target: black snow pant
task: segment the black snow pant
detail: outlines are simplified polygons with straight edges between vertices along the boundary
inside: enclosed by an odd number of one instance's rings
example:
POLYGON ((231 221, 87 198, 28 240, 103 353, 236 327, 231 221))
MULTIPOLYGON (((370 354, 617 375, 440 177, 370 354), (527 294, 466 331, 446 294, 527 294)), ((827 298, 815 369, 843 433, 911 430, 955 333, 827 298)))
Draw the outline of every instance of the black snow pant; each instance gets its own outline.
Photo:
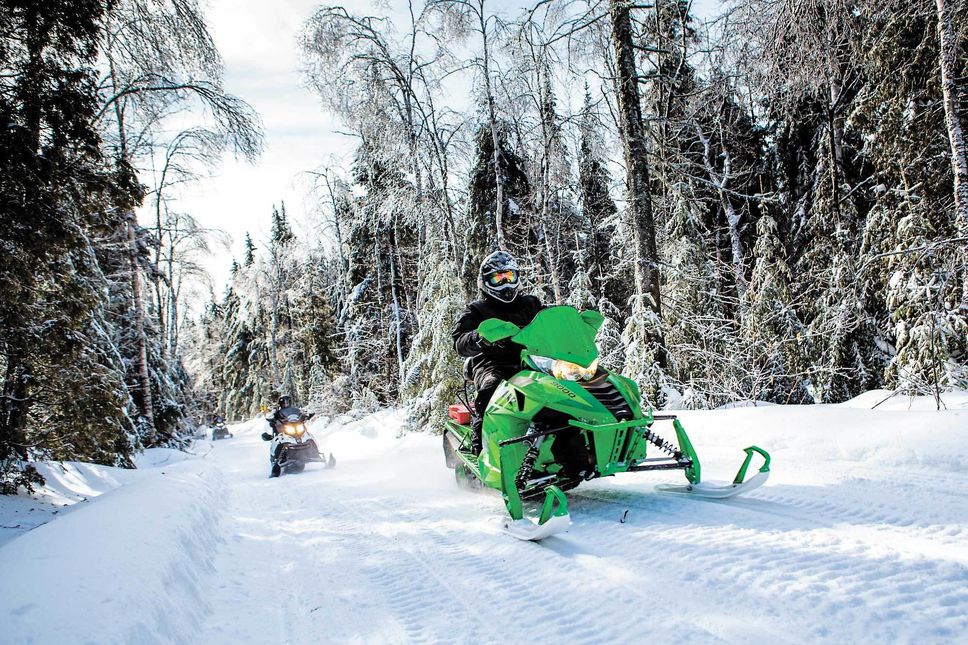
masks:
POLYGON ((472 444, 475 454, 479 454, 482 447, 482 429, 484 412, 492 396, 502 381, 509 378, 520 371, 519 367, 512 366, 486 361, 482 361, 474 366, 473 375, 477 394, 475 400, 475 409, 472 419, 472 425, 473 435, 472 444))

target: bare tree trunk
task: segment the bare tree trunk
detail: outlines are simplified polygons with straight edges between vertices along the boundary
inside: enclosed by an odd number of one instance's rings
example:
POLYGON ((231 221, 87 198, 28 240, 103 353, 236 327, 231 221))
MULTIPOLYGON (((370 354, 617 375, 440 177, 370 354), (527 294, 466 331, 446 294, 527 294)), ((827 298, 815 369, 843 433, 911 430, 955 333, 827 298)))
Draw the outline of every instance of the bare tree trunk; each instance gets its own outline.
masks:
POLYGON ((541 226, 545 244, 545 251, 550 271, 552 287, 556 304, 563 304, 563 298, 560 286, 560 278, 557 267, 557 260, 551 246, 550 237, 547 230, 547 226, 543 223, 548 219, 544 219, 541 226))
POLYGON ((744 270, 744 256, 739 229, 739 225, 741 214, 737 213, 724 190, 720 190, 720 198, 725 210, 731 239, 732 263, 734 276, 741 315, 745 312, 747 285, 744 270))
MULTIPOLYGON (((165 260, 166 264, 168 295, 167 321, 168 327, 167 341, 168 349, 168 356, 177 356, 177 340, 179 324, 177 307, 180 289, 176 289, 176 283, 174 268, 175 257, 174 253, 175 249, 175 243, 172 238, 170 245, 168 256, 165 260)), ((164 343, 165 338, 161 339, 164 343)))
POLYGON ((272 285, 271 307, 270 328, 270 349, 269 353, 271 374, 272 378, 272 387, 278 390, 281 386, 281 380, 279 374, 277 355, 277 338, 279 298, 278 294, 281 284, 280 270, 278 264, 278 259, 273 259, 273 279, 275 284, 272 285))
MULTIPOLYGON (((951 160, 953 175, 953 190, 957 231, 960 238, 968 238, 968 153, 966 149, 965 137, 958 112, 956 79, 957 45, 951 7, 948 0, 936 0, 937 8, 940 49, 940 65, 942 93, 946 124, 951 148, 951 160)), ((968 242, 962 242, 964 258, 962 309, 968 312, 968 242)))
MULTIPOLYGON (((336 238, 337 252, 342 276, 340 282, 345 283, 349 274, 349 261, 346 255, 340 219, 339 205, 329 177, 329 169, 323 176, 327 189, 331 205, 333 209, 333 220, 334 230, 336 238)), ((344 293, 349 288, 344 285, 344 293)))
POLYGON ((33 379, 30 375, 30 366, 22 361, 20 356, 7 354, 6 359, 6 372, 4 376, 2 395, 0 399, 0 461, 15 456, 23 461, 28 458, 26 430, 27 415, 31 404, 30 389, 33 379))
POLYGON ((168 166, 167 161, 162 171, 155 197, 155 231, 153 269, 152 279, 154 284, 157 306, 157 318, 162 356, 163 360, 168 358, 167 332, 163 302, 166 300, 162 297, 160 271, 164 231, 162 215, 162 190, 164 189, 168 166))
POLYGON ((492 162, 495 176, 496 188, 495 221, 497 245, 500 250, 507 251, 503 228, 504 212, 504 179, 500 163, 500 140, 498 130, 494 96, 490 74, 490 61, 487 34, 487 23, 485 15, 485 0, 479 0, 479 17, 483 56, 483 74, 485 82, 489 115, 489 126, 492 140, 493 150, 492 162))
MULTIPOLYGON (((831 178, 831 202, 833 210, 832 214, 837 222, 841 225, 841 190, 843 158, 842 151, 844 127, 844 121, 840 113, 840 102, 843 89, 843 75, 835 59, 830 62, 829 69, 829 84, 828 126, 830 139, 829 146, 829 161, 831 178)), ((836 48, 836 43, 830 43, 831 50, 836 48)))
POLYGON ((151 389, 147 350, 147 341, 145 329, 144 297, 143 298, 138 257, 135 216, 133 212, 129 214, 126 226, 127 230, 128 252, 131 275, 132 305, 134 312, 134 324, 137 347, 138 371, 138 381, 141 395, 139 401, 139 413, 149 424, 151 428, 155 427, 153 416, 153 403, 151 389))
POLYGON ((170 305, 168 318, 169 322, 169 333, 168 337, 170 350, 169 351, 169 356, 178 356, 179 330, 180 326, 178 310, 178 303, 180 295, 181 283, 181 277, 177 281, 177 285, 172 272, 170 273, 171 285, 169 292, 170 305))
POLYGON ((405 82, 406 86, 402 94, 408 131, 407 135, 416 192, 416 196, 418 204, 424 200, 422 175, 420 164, 419 145, 413 107, 415 93, 414 82, 415 57, 416 53, 418 28, 412 0, 408 4, 410 16, 410 43, 405 82))
MULTIPOLYGON (((551 218, 550 211, 551 173, 551 149, 554 137, 554 127, 553 116, 545 108, 549 102, 548 89, 545 78, 540 70, 537 75, 537 82, 541 89, 537 102, 540 115, 540 121, 542 134, 541 171, 540 182, 541 227, 544 240, 546 258, 549 269, 552 287, 556 304, 561 304, 563 300, 560 277, 556 255, 553 251, 547 225, 551 218)), ((543 66, 543 62, 532 54, 539 71, 543 66)))
POLYGON ((402 385, 404 370, 403 366, 404 362, 402 331, 402 325, 400 313, 400 304, 396 284, 397 280, 396 255, 392 250, 389 254, 390 262, 390 283, 393 306, 395 334, 398 374, 398 378, 402 385))
MULTIPOLYGON (((655 225, 652 206, 646 137, 642 115, 638 85, 638 76, 632 39, 632 29, 629 3, 623 0, 609 0, 609 9, 612 21, 612 45, 615 55, 616 79, 619 125, 626 168, 626 185, 628 196, 627 212, 630 229, 633 233, 635 286, 636 296, 648 296, 650 308, 661 318, 658 260, 655 225)), ((665 366, 665 353, 660 351, 660 365, 665 366)), ((652 338, 653 342, 662 343, 661 338, 652 338)))

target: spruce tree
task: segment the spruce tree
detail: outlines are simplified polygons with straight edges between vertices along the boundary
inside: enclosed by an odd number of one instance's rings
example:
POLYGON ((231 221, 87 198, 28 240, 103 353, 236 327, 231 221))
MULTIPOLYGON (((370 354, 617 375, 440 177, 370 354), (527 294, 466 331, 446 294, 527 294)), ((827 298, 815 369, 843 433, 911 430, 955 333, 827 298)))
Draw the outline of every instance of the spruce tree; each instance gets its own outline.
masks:
POLYGON ((417 312, 418 330, 404 366, 405 370, 401 395, 410 403, 408 424, 413 428, 425 431, 442 431, 445 407, 456 400, 463 383, 460 360, 454 348, 451 331, 466 305, 456 267, 446 256, 446 246, 440 245, 427 256, 427 272, 419 298, 417 312))
MULTIPOLYGON (((497 194, 493 162, 494 146, 490 128, 482 125, 477 131, 474 164, 471 170, 468 200, 468 226, 465 241, 464 261, 461 272, 465 292, 469 297, 477 294, 478 272, 480 264, 486 256, 497 249, 497 239, 495 221, 497 194)), ((500 149, 497 156, 504 181, 503 191, 504 205, 504 232, 508 251, 522 262, 533 255, 533 250, 537 241, 530 228, 529 206, 531 191, 527 176, 521 159, 509 146, 504 128, 500 128, 498 138, 500 149)))
POLYGON ((750 398, 778 403, 806 403, 810 401, 809 367, 807 363, 811 340, 805 327, 799 319, 794 306, 792 290, 793 276, 786 260, 787 252, 780 241, 776 221, 768 214, 760 218, 757 224, 757 239, 753 254, 755 262, 747 293, 747 313, 742 326, 743 341, 749 348, 745 366, 754 381, 750 398))
POLYGON ((585 262, 597 299, 613 303, 612 311, 617 314, 616 321, 620 326, 624 325, 624 312, 632 293, 631 288, 632 281, 631 260, 619 231, 618 210, 610 193, 611 180, 606 166, 605 147, 598 115, 591 105, 591 97, 586 86, 584 109, 582 113, 578 163, 582 211, 586 224, 586 247, 587 258, 585 262))
POLYGON ((255 251, 256 249, 250 235, 247 231, 245 241, 245 246, 243 266, 247 268, 252 266, 255 262, 255 251))

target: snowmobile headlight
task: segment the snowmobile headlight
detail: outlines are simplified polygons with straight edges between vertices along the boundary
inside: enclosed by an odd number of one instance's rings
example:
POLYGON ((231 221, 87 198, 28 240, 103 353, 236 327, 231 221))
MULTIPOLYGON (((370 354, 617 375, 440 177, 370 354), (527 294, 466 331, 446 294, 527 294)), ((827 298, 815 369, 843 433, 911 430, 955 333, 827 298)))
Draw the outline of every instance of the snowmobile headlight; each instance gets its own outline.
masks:
POLYGON ((552 374, 553 367, 556 361, 553 359, 541 356, 531 355, 529 357, 534 366, 539 370, 548 374, 552 374))
POLYGON ((598 360, 593 361, 588 367, 584 367, 575 363, 561 360, 556 360, 552 370, 553 375, 560 380, 577 381, 582 381, 592 379, 598 370, 598 360))
POLYGON ((283 427, 283 431, 287 434, 291 436, 297 437, 302 435, 305 431, 305 425, 301 423, 295 424, 285 424, 283 427))
POLYGON ((541 371, 553 376, 558 379, 563 380, 575 381, 590 380, 597 373, 598 367, 598 363, 597 359, 586 367, 567 361, 534 355, 530 355, 529 357, 533 365, 541 371))

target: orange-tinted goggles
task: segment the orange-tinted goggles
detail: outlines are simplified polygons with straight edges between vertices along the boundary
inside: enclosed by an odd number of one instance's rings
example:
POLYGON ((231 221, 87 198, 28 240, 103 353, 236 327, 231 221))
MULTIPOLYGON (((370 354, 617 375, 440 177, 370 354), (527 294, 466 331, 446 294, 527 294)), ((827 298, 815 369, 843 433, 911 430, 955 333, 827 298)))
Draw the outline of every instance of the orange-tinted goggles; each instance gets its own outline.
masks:
POLYGON ((506 284, 515 284, 518 280, 518 272, 514 270, 505 270, 493 273, 488 276, 487 279, 488 284, 492 286, 500 286, 506 284))

